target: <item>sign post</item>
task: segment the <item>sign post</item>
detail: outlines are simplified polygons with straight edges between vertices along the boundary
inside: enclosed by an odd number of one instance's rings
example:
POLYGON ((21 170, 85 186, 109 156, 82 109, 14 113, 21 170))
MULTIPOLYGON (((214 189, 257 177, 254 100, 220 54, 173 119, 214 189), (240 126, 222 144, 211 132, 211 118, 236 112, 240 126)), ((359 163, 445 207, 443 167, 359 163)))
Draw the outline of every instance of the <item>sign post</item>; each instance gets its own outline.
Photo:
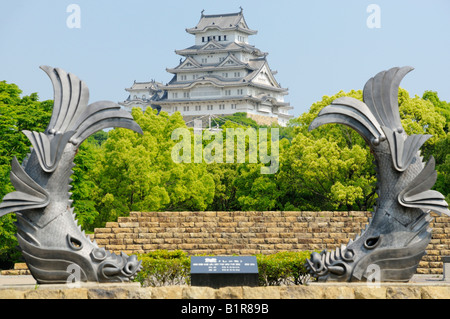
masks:
POLYGON ((258 286, 258 270, 256 256, 216 256, 212 257, 204 256, 191 256, 191 286, 205 286, 215 288, 230 286, 258 286))

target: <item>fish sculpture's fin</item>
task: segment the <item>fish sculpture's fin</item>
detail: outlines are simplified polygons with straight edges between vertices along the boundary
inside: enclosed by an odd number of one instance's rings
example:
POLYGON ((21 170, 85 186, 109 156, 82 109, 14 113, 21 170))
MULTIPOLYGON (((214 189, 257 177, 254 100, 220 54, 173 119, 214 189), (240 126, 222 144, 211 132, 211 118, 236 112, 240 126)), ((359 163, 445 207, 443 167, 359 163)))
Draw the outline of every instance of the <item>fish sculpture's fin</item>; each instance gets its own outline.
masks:
POLYGON ((25 130, 23 132, 27 137, 30 141, 33 147, 36 152, 37 157, 41 167, 45 172, 50 173, 55 170, 64 150, 65 147, 70 138, 72 137, 75 132, 73 131, 69 131, 62 134, 58 133, 54 135, 47 135, 43 133, 33 132, 25 130))
POLYGON ((40 68, 45 71, 51 80, 54 92, 54 105, 51 119, 45 132, 50 134, 63 133, 70 130, 73 120, 79 117, 86 107, 89 99, 89 90, 85 83, 76 76, 61 69, 48 66, 41 66, 40 68))
POLYGON ((132 115, 128 112, 124 110, 116 103, 108 101, 99 101, 91 104, 87 107, 85 111, 73 124, 72 129, 76 132, 71 139, 72 144, 77 145, 96 132, 106 128, 114 127, 118 127, 130 129, 140 134, 144 134, 139 125, 134 121, 132 115))
POLYGON ((5 196, 0 204, 0 217, 9 213, 45 207, 49 204, 49 193, 39 185, 23 170, 16 157, 14 157, 12 161, 12 167, 10 175, 10 180, 17 191, 9 193, 5 196))
MULTIPOLYGON (((399 85, 404 76, 414 68, 408 67, 396 67, 389 70, 380 72, 366 82, 363 91, 363 102, 351 97, 342 97, 335 100, 329 105, 323 108, 318 115, 309 126, 310 131, 324 124, 335 123, 347 125, 359 133, 366 141, 371 146, 375 146, 386 139, 385 130, 383 130, 383 126, 388 128, 393 131, 403 132, 403 128, 400 119, 398 101, 398 93, 399 85)), ((403 154, 396 155, 396 159, 398 157, 403 158, 403 154)))
POLYGON ((363 102, 350 97, 342 97, 335 100, 329 105, 323 108, 318 115, 309 126, 309 130, 314 129, 324 124, 335 123, 343 124, 352 128, 360 134, 370 146, 377 146, 380 142, 387 139, 391 150, 391 154, 394 166, 397 170, 401 172, 407 169, 416 155, 420 148, 432 135, 414 135, 405 137, 404 131, 401 123, 398 102, 398 93, 399 85, 404 76, 414 68, 407 66, 405 67, 396 67, 379 73, 367 81, 364 87, 363 94, 363 102))
POLYGON ((434 168, 435 166, 435 161, 433 157, 431 157, 424 168, 398 196, 398 200, 401 205, 408 207, 419 208, 426 211, 430 210, 439 214, 439 215, 444 214, 450 216, 450 212, 444 196, 440 192, 432 190, 431 189, 435 183, 437 178, 437 173, 434 168))
POLYGON ((134 122, 130 113, 124 110, 116 103, 105 101, 96 102, 88 105, 89 95, 89 91, 85 83, 76 76, 61 69, 47 66, 41 66, 41 69, 45 71, 51 80, 54 88, 54 106, 52 116, 49 124, 44 134, 63 134, 70 131, 74 132, 69 141, 73 144, 78 146, 81 142, 94 133, 105 128, 116 127, 128 128, 143 135, 142 129, 134 122))
POLYGON ((420 148, 432 135, 413 135, 407 136, 406 141, 402 134, 396 131, 392 131, 390 128, 383 126, 382 128, 386 135, 391 151, 392 156, 393 164, 397 171, 403 172, 408 168, 411 162, 416 155, 420 148))
POLYGON ((415 69, 409 66, 408 66, 403 67, 395 67, 388 70, 380 72, 376 75, 368 80, 365 85, 363 91, 363 100, 379 124, 387 127, 392 130, 403 131, 400 117, 398 101, 398 92, 400 83, 406 74, 415 69))
POLYGON ((333 101, 331 105, 327 106, 321 110, 315 120, 310 124, 309 129, 310 131, 324 124, 337 123, 346 125, 352 128, 356 131, 369 143, 378 144, 380 140, 385 139, 384 134, 377 120, 373 115, 371 111, 366 104, 354 98, 348 97, 342 97, 333 101))

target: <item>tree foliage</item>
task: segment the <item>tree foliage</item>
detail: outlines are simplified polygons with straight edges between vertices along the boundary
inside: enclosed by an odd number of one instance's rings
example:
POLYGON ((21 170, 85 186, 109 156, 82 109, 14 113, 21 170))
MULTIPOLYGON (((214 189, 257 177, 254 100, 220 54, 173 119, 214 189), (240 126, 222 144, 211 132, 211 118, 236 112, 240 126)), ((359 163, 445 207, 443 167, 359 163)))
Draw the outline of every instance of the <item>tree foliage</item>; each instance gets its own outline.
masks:
POLYGON ((362 91, 352 91, 347 94, 342 92, 332 96, 324 96, 321 101, 314 103, 308 112, 290 122, 295 128, 295 137, 281 158, 282 166, 280 181, 285 187, 284 195, 286 204, 285 208, 305 210, 367 210, 373 206, 375 199, 374 185, 376 181, 374 169, 372 165, 373 158, 368 147, 360 136, 353 130, 345 126, 332 124, 320 127, 309 133, 308 128, 310 124, 317 116, 321 109, 328 105, 337 98, 344 96, 362 99, 362 91))
POLYGON ((172 159, 171 152, 176 142, 171 139, 171 133, 177 128, 186 127, 184 121, 179 113, 170 116, 165 113, 158 114, 149 108, 145 113, 138 109, 133 109, 133 116, 144 132, 142 136, 132 131, 124 129, 115 129, 109 132, 108 139, 102 146, 103 153, 99 158, 98 179, 97 184, 100 190, 98 194, 98 210, 100 214, 98 224, 126 215, 131 211, 189 210, 204 210, 212 202, 214 194, 214 179, 208 172, 205 164, 187 163, 176 164, 172 159))

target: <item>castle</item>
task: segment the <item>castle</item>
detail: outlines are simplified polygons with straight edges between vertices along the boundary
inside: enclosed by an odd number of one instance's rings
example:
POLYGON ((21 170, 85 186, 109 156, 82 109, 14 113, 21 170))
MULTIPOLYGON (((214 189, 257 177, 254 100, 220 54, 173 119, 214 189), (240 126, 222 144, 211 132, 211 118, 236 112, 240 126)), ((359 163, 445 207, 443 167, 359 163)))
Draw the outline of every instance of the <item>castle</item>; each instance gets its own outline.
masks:
POLYGON ((283 99, 288 93, 287 88, 282 88, 273 75, 277 73, 270 69, 267 59, 268 54, 249 44, 248 38, 258 32, 248 27, 241 8, 240 12, 236 13, 212 15, 205 15, 202 11, 200 20, 195 27, 186 29, 187 33, 195 36, 195 45, 174 52, 182 57, 178 66, 165 69, 174 76, 169 83, 165 84, 153 81, 147 82, 134 82, 132 86, 126 89, 129 94, 128 98, 119 104, 129 110, 134 107, 150 107, 172 114, 177 111, 181 113, 186 122, 191 124, 196 119, 204 120, 233 114, 237 112, 243 112, 260 124, 269 125, 273 123, 285 126, 289 119, 293 117, 288 111, 293 108, 283 99))

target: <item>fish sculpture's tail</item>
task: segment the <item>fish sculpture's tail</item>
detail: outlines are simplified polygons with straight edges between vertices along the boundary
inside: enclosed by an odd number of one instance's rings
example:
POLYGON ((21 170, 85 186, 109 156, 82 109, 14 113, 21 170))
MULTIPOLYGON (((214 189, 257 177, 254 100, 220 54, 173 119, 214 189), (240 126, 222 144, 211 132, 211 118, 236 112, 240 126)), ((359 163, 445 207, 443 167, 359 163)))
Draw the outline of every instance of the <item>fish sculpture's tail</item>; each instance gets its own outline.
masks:
POLYGON ((378 182, 377 187, 378 198, 372 217, 364 230, 353 240, 332 252, 313 253, 305 265, 312 275, 323 281, 360 281, 372 276, 372 270, 377 272, 378 279, 382 281, 408 281, 414 273, 431 239, 431 230, 428 226, 431 219, 429 212, 450 215, 444 196, 440 193, 431 189, 436 181, 435 161, 432 156, 424 166, 420 152, 420 148, 431 135, 407 135, 402 127, 398 104, 398 91, 400 83, 404 76, 411 71, 412 67, 397 67, 379 73, 367 82, 363 91, 363 102, 349 97, 338 98, 320 112, 309 128, 311 130, 328 123, 335 123, 347 125, 359 133, 369 145, 374 156, 378 182))
POLYGON ((103 129, 113 127, 124 127, 143 134, 142 130, 129 113, 123 110, 115 102, 101 101, 88 105, 89 91, 84 82, 74 75, 57 68, 42 66, 52 82, 54 90, 54 105, 49 125, 44 132, 23 131, 32 144, 31 152, 20 166, 16 158, 13 159, 10 177, 15 191, 5 196, 0 204, 0 217, 15 211, 17 218, 17 237, 21 251, 31 273, 38 283, 65 283, 75 281, 86 281, 107 282, 131 280, 142 267, 135 255, 129 256, 123 253, 117 255, 99 247, 95 241, 91 241, 78 224, 73 211, 70 189, 71 178, 75 155, 81 143, 92 134, 103 129))

